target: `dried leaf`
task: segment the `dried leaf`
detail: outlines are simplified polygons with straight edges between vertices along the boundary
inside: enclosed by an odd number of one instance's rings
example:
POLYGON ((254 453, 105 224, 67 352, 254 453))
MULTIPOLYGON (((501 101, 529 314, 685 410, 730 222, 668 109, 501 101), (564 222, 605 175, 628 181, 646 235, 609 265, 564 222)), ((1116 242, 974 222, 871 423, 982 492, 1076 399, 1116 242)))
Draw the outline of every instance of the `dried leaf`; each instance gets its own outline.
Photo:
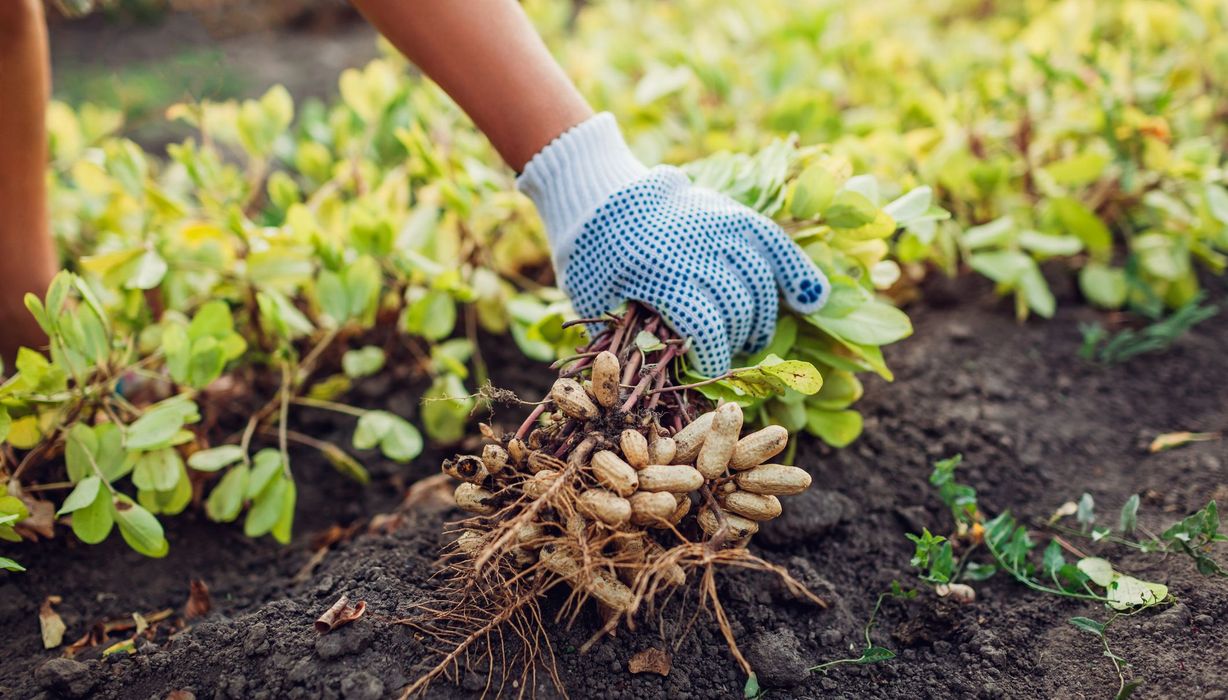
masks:
POLYGON ((43 602, 39 611, 39 620, 43 644, 46 649, 56 648, 62 644, 64 634, 67 628, 60 616, 52 607, 62 601, 61 596, 48 596, 43 602))
POLYGON ((112 654, 120 652, 124 652, 130 655, 136 654, 135 639, 126 639, 110 646, 101 653, 104 658, 112 654))
POLYGON ((1216 440, 1221 437, 1220 433, 1212 432, 1205 432, 1201 433, 1184 431, 1161 434, 1150 443, 1148 450, 1151 454, 1165 450, 1179 447, 1192 442, 1216 440))
POLYGON ((138 636, 144 634, 149 627, 149 622, 142 614, 135 612, 132 615, 135 627, 135 635, 138 636))
POLYGON ((29 540, 37 540, 39 536, 48 539, 54 537, 55 507, 50 501, 38 500, 23 494, 21 498, 29 511, 29 516, 14 525, 14 529, 29 540))
POLYGON ((401 511, 417 507, 430 506, 441 508, 450 508, 454 506, 453 487, 449 477, 445 474, 436 474, 416 482, 409 488, 403 501, 400 506, 401 511))
POLYGON ((656 648, 650 647, 634 655, 630 660, 628 666, 629 672, 633 674, 646 673, 653 673, 667 677, 671 669, 672 658, 664 651, 656 648))
POLYGON ((1078 503, 1071 501, 1067 501, 1057 508, 1049 518, 1048 523, 1051 525, 1057 522, 1063 518, 1077 514, 1078 510, 1078 503))
POLYGON ((196 579, 190 580, 190 589, 188 601, 185 606, 184 617, 188 621, 208 614, 211 609, 211 599, 208 587, 202 580, 196 579))
POLYGON ((330 632, 336 628, 358 619, 365 613, 366 601, 359 601, 353 605, 349 605, 348 596, 343 594, 330 608, 318 618, 314 625, 317 632, 323 634, 330 632))

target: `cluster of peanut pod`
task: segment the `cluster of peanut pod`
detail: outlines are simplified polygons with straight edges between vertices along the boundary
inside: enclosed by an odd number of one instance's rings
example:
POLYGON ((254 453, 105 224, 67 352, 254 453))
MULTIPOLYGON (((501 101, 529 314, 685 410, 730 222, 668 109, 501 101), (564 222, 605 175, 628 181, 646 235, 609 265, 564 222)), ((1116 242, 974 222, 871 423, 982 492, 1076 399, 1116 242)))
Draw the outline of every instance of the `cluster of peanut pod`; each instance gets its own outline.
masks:
MULTIPOLYGON (((618 357, 607 350, 594 357, 589 382, 562 377, 553 384, 541 421, 522 438, 515 436, 486 445, 481 455, 462 455, 444 462, 443 471, 461 482, 454 491, 457 506, 476 515, 512 518, 537 498, 556 506, 559 495, 568 494, 570 508, 540 508, 533 522, 520 525, 514 548, 524 566, 539 560, 546 568, 574 581, 578 557, 569 542, 580 528, 598 528, 618 534, 621 545, 663 552, 648 530, 672 530, 696 542, 718 539, 721 546, 744 546, 764 522, 780 516, 783 508, 778 497, 800 493, 810 485, 810 474, 797 467, 768 463, 788 445, 788 431, 775 424, 742 436, 743 418, 741 407, 730 402, 702 415, 675 432, 663 427, 657 411, 626 409, 618 357), (551 488, 562 478, 568 488, 551 488)), ((626 591, 612 576, 601 571, 586 582, 588 592, 613 609, 625 609, 626 591)), ((457 544, 461 550, 476 551, 489 541, 489 527, 463 530, 457 544)))

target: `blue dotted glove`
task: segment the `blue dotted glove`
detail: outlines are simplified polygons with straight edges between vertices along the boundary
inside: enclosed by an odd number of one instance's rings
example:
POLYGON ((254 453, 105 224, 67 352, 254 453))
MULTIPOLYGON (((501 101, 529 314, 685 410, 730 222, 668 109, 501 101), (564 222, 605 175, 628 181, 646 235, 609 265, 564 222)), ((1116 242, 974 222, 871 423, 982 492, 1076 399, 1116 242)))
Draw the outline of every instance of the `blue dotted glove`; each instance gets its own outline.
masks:
POLYGON ((718 193, 694 186, 680 170, 666 166, 647 169, 631 155, 611 115, 602 113, 561 135, 528 164, 517 185, 533 199, 545 222, 560 283, 580 314, 591 317, 615 309, 628 300, 638 300, 654 308, 677 333, 693 338, 691 360, 696 370, 709 377, 728 371, 733 351, 753 353, 765 347, 774 334, 780 295, 791 308, 805 314, 818 310, 826 300, 829 284, 822 273, 773 221, 718 193))

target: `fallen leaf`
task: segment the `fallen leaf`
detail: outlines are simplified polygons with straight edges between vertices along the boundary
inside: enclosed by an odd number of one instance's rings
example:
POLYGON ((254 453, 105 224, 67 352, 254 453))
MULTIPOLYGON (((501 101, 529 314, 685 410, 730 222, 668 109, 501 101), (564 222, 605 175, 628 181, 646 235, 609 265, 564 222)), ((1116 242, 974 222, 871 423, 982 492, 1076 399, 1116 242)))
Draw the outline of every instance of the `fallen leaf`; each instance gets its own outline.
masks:
POLYGON ((43 602, 39 611, 39 620, 43 644, 46 649, 56 648, 62 644, 64 634, 67 628, 60 615, 51 607, 62 602, 61 596, 48 596, 43 602))
POLYGON ((136 653, 135 640, 133 639, 126 639, 110 646, 102 652, 102 656, 106 657, 114 653, 125 652, 131 655, 136 653))
POLYGON ((403 524, 404 518, 403 514, 399 513, 386 513, 382 514, 377 514, 372 517, 367 530, 368 534, 383 534, 387 535, 393 533, 403 524))
POLYGON ((1218 440, 1221 436, 1218 432, 1205 432, 1201 433, 1195 432, 1181 431, 1162 434, 1156 437, 1150 444, 1148 449, 1149 453, 1156 453, 1161 451, 1178 447, 1192 442, 1218 440))
POLYGON ((646 673, 653 673, 667 677, 671 669, 671 657, 662 650, 650 647, 634 655, 630 660, 628 666, 629 672, 633 674, 646 673))
POLYGON ((399 506, 399 510, 406 510, 430 504, 441 507, 451 507, 454 503, 453 495, 454 487, 449 477, 445 474, 437 474, 417 481, 409 488, 403 501, 399 506))
POLYGON ((137 612, 133 612, 132 616, 135 626, 135 635, 142 635, 149 627, 149 621, 144 616, 137 612))
POLYGON ((348 596, 343 594, 331 607, 317 619, 314 625, 317 632, 321 634, 327 633, 341 626, 358 619, 365 613, 366 601, 359 601, 353 605, 349 605, 348 596))
POLYGON ((1067 501, 1057 508, 1047 521, 1051 525, 1057 522, 1063 518, 1077 514, 1078 510, 1078 504, 1074 501, 1067 501))
POLYGON ((188 621, 208 614, 211 609, 211 599, 208 587, 202 580, 192 579, 190 582, 189 598, 185 606, 184 617, 188 621))
POLYGON ((14 529, 20 534, 30 540, 37 541, 39 536, 50 540, 54 535, 55 515, 55 506, 49 501, 37 500, 23 493, 21 498, 29 511, 29 516, 14 525, 14 529))
POLYGON ((196 700, 196 697, 194 693, 188 690, 172 690, 165 696, 164 700, 196 700))

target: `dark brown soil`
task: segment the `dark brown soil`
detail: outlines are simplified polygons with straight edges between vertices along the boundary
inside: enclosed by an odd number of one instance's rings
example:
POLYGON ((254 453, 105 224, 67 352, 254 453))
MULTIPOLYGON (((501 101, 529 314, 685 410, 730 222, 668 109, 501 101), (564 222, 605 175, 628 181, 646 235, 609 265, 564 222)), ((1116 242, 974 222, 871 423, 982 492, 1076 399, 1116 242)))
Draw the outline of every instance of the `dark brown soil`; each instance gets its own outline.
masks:
MULTIPOLYGON (((946 533, 951 523, 927 483, 932 460, 962 451, 962 479, 979 489, 983 508, 1035 520, 1087 490, 1108 518, 1133 493, 1144 494, 1141 523, 1159 529, 1215 497, 1228 503, 1228 451, 1220 440, 1151 455, 1144 448, 1152 436, 1174 430, 1218 431, 1228 424, 1228 323, 1210 320, 1167 353, 1105 370, 1076 360, 1079 321, 1097 317, 1085 309, 1062 310, 1054 321, 1016 325, 982 285, 960 283, 960 305, 913 310, 918 334, 888 353, 898 381, 867 384, 865 436, 841 452, 805 440, 798 459, 817 476, 814 491, 786 502, 786 515, 756 539, 758 554, 782 565, 832 603, 826 610, 797 602, 767 576, 740 574, 723 577, 721 589, 738 640, 774 697, 1112 697, 1118 680, 1095 640, 1066 623, 1071 616, 1107 617, 1099 606, 1038 594, 1001 576, 977 585, 977 603, 958 607, 925 591, 911 603, 886 602, 874 640, 900 656, 877 666, 839 666, 826 675, 805 672, 814 663, 859 654, 861 631, 877 594, 896 580, 915 586, 905 533, 925 528, 946 533)), ((363 534, 337 544, 313 572, 297 582, 294 577, 310 556, 311 533, 392 510, 398 497, 391 476, 415 478, 435 471, 437 453, 406 469, 376 463, 381 483, 365 490, 349 485, 304 453, 296 463, 303 487, 296 542, 288 548, 246 540, 232 527, 213 525, 196 515, 173 519, 170 557, 157 561, 140 558, 116 542, 89 548, 62 537, 47 545, 5 549, 31 567, 26 574, 5 576, 0 591, 0 621, 7 633, 0 665, 0 696, 24 698, 79 693, 104 698, 161 698, 175 690, 189 690, 198 698, 392 697, 433 663, 426 641, 396 622, 430 597, 441 522, 457 513, 430 502, 405 514, 403 525, 390 534, 363 534), (205 579, 212 591, 214 612, 177 634, 101 660, 99 649, 82 652, 72 664, 40 646, 36 609, 45 596, 58 593, 70 640, 96 621, 184 605, 190 577, 205 579), (316 635, 311 622, 343 593, 368 602, 367 616, 326 636, 316 635)), ((582 656, 575 652, 598 625, 595 615, 583 616, 575 629, 549 632, 568 691, 574 698, 740 697, 744 680, 713 624, 704 618, 687 631, 685 601, 631 633, 624 631, 582 656), (669 677, 628 674, 629 657, 650 646, 668 649, 674 660, 669 677)), ((1114 651, 1132 662, 1132 675, 1145 680, 1138 697, 1228 697, 1228 581, 1200 576, 1187 560, 1106 551, 1129 572, 1168 584, 1178 603, 1117 622, 1110 633, 1114 651)), ((496 380, 521 390, 541 392, 546 370, 507 360, 496 380)), ((486 686, 482 667, 431 688, 431 697, 474 697, 486 686)), ((375 385, 367 393, 396 410, 412 410, 413 397, 375 385)), ((317 423, 314 430, 347 439, 348 426, 317 423)), ((549 698, 558 694, 543 674, 530 691, 549 698)), ((506 343, 490 343, 488 355, 506 359, 506 343)), ((931 304, 945 296, 934 288, 931 304)))

